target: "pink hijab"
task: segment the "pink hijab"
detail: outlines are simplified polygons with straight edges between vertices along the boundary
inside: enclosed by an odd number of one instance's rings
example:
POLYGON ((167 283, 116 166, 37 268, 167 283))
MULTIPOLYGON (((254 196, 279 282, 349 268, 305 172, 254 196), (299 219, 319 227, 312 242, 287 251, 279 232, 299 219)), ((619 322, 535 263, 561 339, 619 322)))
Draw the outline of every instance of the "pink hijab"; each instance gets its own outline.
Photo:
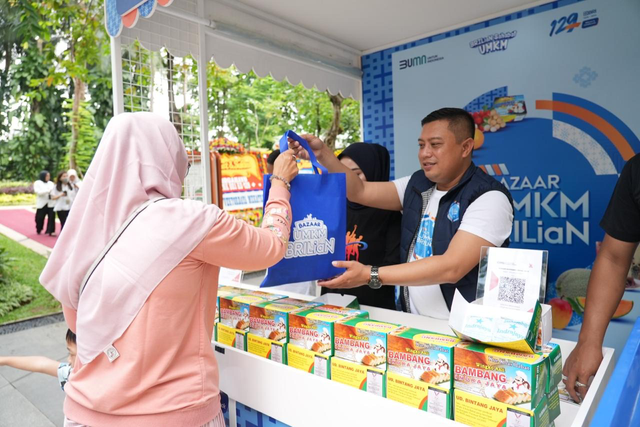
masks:
POLYGON ((108 348, 125 332, 157 285, 200 243, 216 222, 220 210, 216 206, 180 199, 184 179, 188 171, 188 160, 185 149, 173 125, 167 120, 151 113, 131 113, 115 116, 107 127, 78 194, 65 226, 40 277, 40 282, 64 306, 77 310, 78 357, 83 364, 87 364, 108 348), (119 228, 136 209, 146 202, 160 198, 167 199, 150 204, 126 229, 94 272, 80 296, 81 282, 90 267, 119 228))

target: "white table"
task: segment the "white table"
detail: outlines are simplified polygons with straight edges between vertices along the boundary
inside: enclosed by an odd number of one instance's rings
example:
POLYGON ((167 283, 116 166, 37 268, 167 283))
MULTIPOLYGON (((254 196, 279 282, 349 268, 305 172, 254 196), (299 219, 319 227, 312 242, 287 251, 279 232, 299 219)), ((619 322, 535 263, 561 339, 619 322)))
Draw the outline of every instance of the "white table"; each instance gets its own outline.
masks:
MULTIPOLYGON (((460 426, 460 424, 399 403, 394 401, 376 396, 336 382, 324 379, 218 343, 211 344, 219 349, 215 353, 218 361, 220 373, 220 389, 228 395, 230 400, 230 426, 236 426, 235 400, 278 420, 295 427, 312 426, 388 426, 405 425, 460 426)), ((555 423, 557 427, 588 426, 613 371, 613 348, 603 348, 604 358, 590 388, 590 392, 584 402, 579 406, 561 401, 561 414, 555 423)), ((373 307, 361 306, 374 319, 441 333, 452 334, 446 321, 373 307)), ((560 345, 564 361, 575 346, 575 342, 563 340, 551 340, 560 345)), ((253 285, 232 285, 254 289, 253 285)), ((291 295, 303 299, 312 299, 311 297, 291 295)))

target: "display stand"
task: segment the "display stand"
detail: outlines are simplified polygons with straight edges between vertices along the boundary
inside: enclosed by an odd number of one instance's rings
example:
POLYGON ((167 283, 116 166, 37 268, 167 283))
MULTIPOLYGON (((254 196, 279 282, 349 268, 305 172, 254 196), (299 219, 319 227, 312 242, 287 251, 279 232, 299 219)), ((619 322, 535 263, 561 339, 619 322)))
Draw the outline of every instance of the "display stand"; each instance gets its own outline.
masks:
MULTIPOLYGON (((220 389, 228 395, 230 400, 230 425, 235 427, 235 400, 291 426, 366 425, 416 425, 455 426, 460 424, 393 401, 294 369, 218 343, 213 343, 220 373, 220 389)), ((592 419, 613 370, 613 349, 604 348, 602 362, 584 402, 579 406, 561 401, 561 414, 554 424, 558 427, 587 426, 592 419)), ((452 334, 447 321, 367 306, 362 306, 373 319, 400 324, 439 333, 452 334)), ((552 340, 560 346, 565 360, 575 346, 575 342, 560 340, 552 340)))

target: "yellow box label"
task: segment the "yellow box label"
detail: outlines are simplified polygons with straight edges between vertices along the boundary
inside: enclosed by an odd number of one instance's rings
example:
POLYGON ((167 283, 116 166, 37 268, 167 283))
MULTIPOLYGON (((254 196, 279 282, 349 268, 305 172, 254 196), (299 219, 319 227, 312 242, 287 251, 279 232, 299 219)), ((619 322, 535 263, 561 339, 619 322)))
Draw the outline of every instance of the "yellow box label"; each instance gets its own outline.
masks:
POLYGON ((492 400, 458 390, 456 389, 454 397, 454 420, 463 424, 476 427, 491 427, 511 425, 528 426, 533 426, 535 422, 534 417, 534 412, 509 406, 492 400))
POLYGON ((292 345, 288 345, 288 365, 295 368, 311 373, 313 372, 314 364, 314 357, 315 353, 299 347, 292 345))
POLYGON ((384 397, 386 396, 386 378, 384 370, 367 367, 363 365, 349 361, 343 360, 337 357, 333 357, 331 363, 331 379, 344 384, 384 397))
POLYGON ((271 351, 271 345, 272 341, 258 336, 250 333, 247 336, 247 352, 269 359, 271 351))
POLYGON ((235 329, 221 323, 216 323, 217 331, 217 342, 242 350, 246 350, 246 338, 247 332, 242 330, 235 329))
POLYGON ((225 345, 234 346, 235 338, 235 334, 236 330, 225 325, 221 323, 217 323, 218 332, 218 336, 217 341, 225 345))
POLYGON ((447 388, 440 387, 428 384, 422 381, 406 377, 389 371, 387 374, 387 398, 391 399, 409 406, 416 408, 447 418, 451 418, 451 394, 447 388))
POLYGON ((363 390, 364 390, 367 378, 367 369, 361 365, 344 361, 336 357, 332 359, 332 380, 363 390))
POLYGON ((428 390, 428 385, 424 382, 415 380, 396 374, 392 372, 388 372, 387 383, 387 398, 407 405, 418 409, 427 410, 428 390))
POLYGON ((287 364, 292 367, 328 379, 330 376, 330 367, 329 356, 320 355, 312 351, 293 345, 289 344, 287 348, 287 364))

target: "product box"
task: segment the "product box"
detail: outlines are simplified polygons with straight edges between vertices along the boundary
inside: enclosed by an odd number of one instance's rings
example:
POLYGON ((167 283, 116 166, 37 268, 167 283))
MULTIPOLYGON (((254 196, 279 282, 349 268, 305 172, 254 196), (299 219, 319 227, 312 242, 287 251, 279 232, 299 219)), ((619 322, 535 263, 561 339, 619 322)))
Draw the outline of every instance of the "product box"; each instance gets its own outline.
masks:
POLYGON ((460 342, 459 338, 407 327, 403 327, 392 332, 388 335, 387 350, 387 373, 388 377, 387 398, 440 415, 450 418, 453 383, 454 347, 460 342))
POLYGON ((331 377, 331 356, 323 354, 319 354, 310 350, 296 346, 292 344, 287 344, 287 362, 288 366, 307 372, 323 378, 330 379, 331 377))
POLYGON ((259 291, 253 291, 237 295, 223 296, 219 298, 220 310, 220 322, 232 328, 248 331, 250 326, 250 305, 262 301, 272 301, 287 298, 286 296, 273 294, 259 291))
POLYGON ((510 405, 530 410, 536 408, 545 395, 548 378, 548 364, 542 354, 535 354, 521 353, 476 343, 460 342, 454 350, 454 388, 485 397, 510 405))
POLYGON ((548 365, 549 379, 547 383, 546 392, 549 393, 557 388, 562 381, 562 356, 560 346, 554 343, 549 343, 543 347, 542 354, 545 358, 548 365))
POLYGON ((403 327, 390 333, 388 337, 388 349, 387 353, 388 363, 388 370, 405 377, 440 386, 448 389, 453 387, 454 347, 460 342, 459 338, 407 327, 403 327))
POLYGON ((559 391, 556 385, 551 392, 547 393, 547 399, 549 411, 549 416, 551 421, 553 421, 559 417, 561 413, 560 402, 559 391))
POLYGON ((338 321, 334 327, 335 331, 334 343, 335 355, 343 359, 369 366, 374 366, 386 371, 387 355, 387 339, 388 333, 398 329, 400 325, 373 320, 365 319, 356 317, 338 321))
POLYGON ((219 321, 220 317, 219 313, 220 299, 221 296, 226 297, 226 296, 239 295, 247 292, 247 290, 230 286, 222 286, 218 288, 216 310, 214 323, 217 323, 219 321))
POLYGON ((318 306, 322 303, 306 301, 292 298, 286 298, 273 301, 261 301, 250 305, 250 316, 249 320, 250 324, 249 332, 254 335, 283 343, 288 343, 289 313, 298 310, 318 306))
POLYGON ((550 427, 553 422, 550 417, 546 394, 541 400, 535 408, 529 410, 518 407, 511 406, 491 399, 466 392, 462 390, 455 390, 454 397, 454 420, 463 424, 475 427, 494 427, 498 426, 511 427, 550 427))
POLYGON ((247 346, 247 350, 248 352, 282 364, 287 364, 287 343, 275 341, 248 332, 246 336, 247 346))
POLYGON ((331 357, 334 353, 334 326, 337 321, 352 317, 368 318, 368 312, 341 307, 326 305, 310 308, 308 309, 289 313, 289 342, 299 347, 321 354, 325 354, 331 357))
POLYGON ((481 305, 477 300, 470 304, 456 289, 450 313, 449 324, 455 335, 464 340, 483 343, 491 346, 504 348, 520 352, 534 353, 540 325, 542 309, 540 303, 536 301, 532 312, 481 305))
POLYGON ((223 344, 230 346, 243 351, 247 351, 247 330, 241 330, 230 327, 222 323, 218 323, 216 326, 216 341, 223 344))
POLYGON ((357 388, 382 397, 386 397, 386 390, 387 382, 385 370, 342 359, 336 356, 331 358, 331 380, 357 388))
POLYGON ((387 398, 421 410, 447 418, 452 420, 452 402, 453 390, 447 382, 446 387, 430 384, 398 374, 388 369, 387 372, 387 398))

